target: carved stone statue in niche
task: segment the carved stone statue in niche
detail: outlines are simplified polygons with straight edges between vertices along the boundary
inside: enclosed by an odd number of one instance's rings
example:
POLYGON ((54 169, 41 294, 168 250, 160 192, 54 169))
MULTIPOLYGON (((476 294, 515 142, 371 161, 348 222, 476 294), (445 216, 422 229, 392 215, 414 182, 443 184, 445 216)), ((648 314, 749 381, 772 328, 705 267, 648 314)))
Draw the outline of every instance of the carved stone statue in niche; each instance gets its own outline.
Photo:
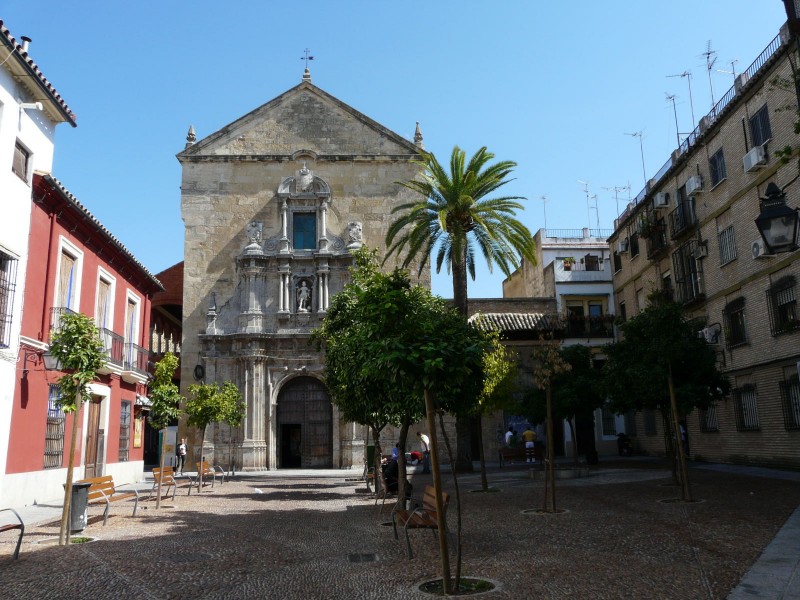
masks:
POLYGON ((309 312, 311 305, 311 290, 308 286, 304 279, 297 288, 297 312, 309 312))
POLYGON ((351 221, 347 227, 347 248, 350 249, 360 248, 363 244, 363 224, 359 221, 351 221))
POLYGON ((304 163, 302 168, 297 172, 296 183, 296 191, 299 193, 308 192, 312 190, 314 176, 312 171, 308 169, 305 163, 304 163))
POLYGON ((251 221, 246 228, 246 232, 250 243, 257 243, 261 242, 263 225, 260 221, 251 221))

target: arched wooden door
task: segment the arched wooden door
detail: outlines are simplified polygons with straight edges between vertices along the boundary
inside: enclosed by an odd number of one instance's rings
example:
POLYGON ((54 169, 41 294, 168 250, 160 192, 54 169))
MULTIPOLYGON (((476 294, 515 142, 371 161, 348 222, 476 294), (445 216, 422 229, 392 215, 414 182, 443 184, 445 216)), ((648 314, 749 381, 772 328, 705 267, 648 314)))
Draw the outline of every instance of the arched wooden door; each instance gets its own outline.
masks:
POLYGON ((279 393, 277 407, 278 464, 280 468, 332 468, 332 406, 326 387, 319 381, 311 377, 299 377, 287 383, 279 393))

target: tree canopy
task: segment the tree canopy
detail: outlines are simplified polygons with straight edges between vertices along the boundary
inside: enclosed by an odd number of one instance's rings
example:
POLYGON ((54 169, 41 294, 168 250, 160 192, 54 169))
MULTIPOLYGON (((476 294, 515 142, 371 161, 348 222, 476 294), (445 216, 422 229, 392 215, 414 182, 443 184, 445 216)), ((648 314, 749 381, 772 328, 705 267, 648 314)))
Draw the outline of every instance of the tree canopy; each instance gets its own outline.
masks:
POLYGON ((629 410, 656 409, 666 410, 669 404, 668 389, 668 377, 672 374, 679 414, 684 416, 696 408, 705 408, 728 392, 728 382, 717 369, 715 352, 697 333, 697 328, 686 318, 680 305, 653 296, 650 304, 643 312, 620 325, 622 340, 606 346, 607 361, 604 367, 605 388, 613 410, 621 414, 629 410))

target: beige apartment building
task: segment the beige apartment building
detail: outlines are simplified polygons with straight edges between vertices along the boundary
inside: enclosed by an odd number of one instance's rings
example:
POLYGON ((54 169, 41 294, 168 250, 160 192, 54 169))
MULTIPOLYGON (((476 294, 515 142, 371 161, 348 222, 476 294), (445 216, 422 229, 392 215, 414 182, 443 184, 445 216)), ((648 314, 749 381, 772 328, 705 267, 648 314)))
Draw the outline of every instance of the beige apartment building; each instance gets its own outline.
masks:
MULTIPOLYGON (((770 254, 755 224, 770 182, 784 191, 788 207, 800 206, 800 184, 798 166, 798 135, 794 132, 800 92, 793 84, 792 63, 798 65, 798 42, 787 24, 705 117, 616 221, 609 243, 613 254, 613 281, 618 317, 632 318, 646 307, 650 292, 661 291, 684 305, 687 315, 695 320, 698 331, 717 352, 718 366, 728 377, 732 388, 729 397, 712 408, 685 416, 691 457, 697 460, 800 467, 800 312, 797 307, 800 250, 770 254), (778 151, 788 146, 795 149, 791 160, 781 161, 778 151)), ((664 453, 663 425, 655 412, 647 411, 636 416, 635 434, 640 448, 652 454, 664 453)))

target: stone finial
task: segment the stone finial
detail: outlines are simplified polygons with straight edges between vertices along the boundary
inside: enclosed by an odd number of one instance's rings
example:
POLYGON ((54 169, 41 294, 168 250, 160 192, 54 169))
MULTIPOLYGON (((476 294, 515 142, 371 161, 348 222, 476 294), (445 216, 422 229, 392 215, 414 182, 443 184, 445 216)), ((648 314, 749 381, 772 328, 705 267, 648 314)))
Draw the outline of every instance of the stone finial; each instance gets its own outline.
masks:
POLYGON ((312 79, 311 78, 310 70, 306 67, 304 70, 303 76, 302 77, 302 81, 305 82, 311 83, 312 79))
POLYGON ((216 325, 217 315, 217 310, 215 294, 216 293, 212 292, 209 305, 207 311, 206 317, 207 325, 206 330, 206 334, 210 335, 214 335, 218 333, 216 325))
POLYGON ((190 125, 186 138, 185 148, 191 147, 196 141, 196 133, 193 125, 190 125))
POLYGON ((414 144, 421 149, 424 150, 423 137, 420 128, 419 122, 416 122, 416 126, 414 136, 414 144))

